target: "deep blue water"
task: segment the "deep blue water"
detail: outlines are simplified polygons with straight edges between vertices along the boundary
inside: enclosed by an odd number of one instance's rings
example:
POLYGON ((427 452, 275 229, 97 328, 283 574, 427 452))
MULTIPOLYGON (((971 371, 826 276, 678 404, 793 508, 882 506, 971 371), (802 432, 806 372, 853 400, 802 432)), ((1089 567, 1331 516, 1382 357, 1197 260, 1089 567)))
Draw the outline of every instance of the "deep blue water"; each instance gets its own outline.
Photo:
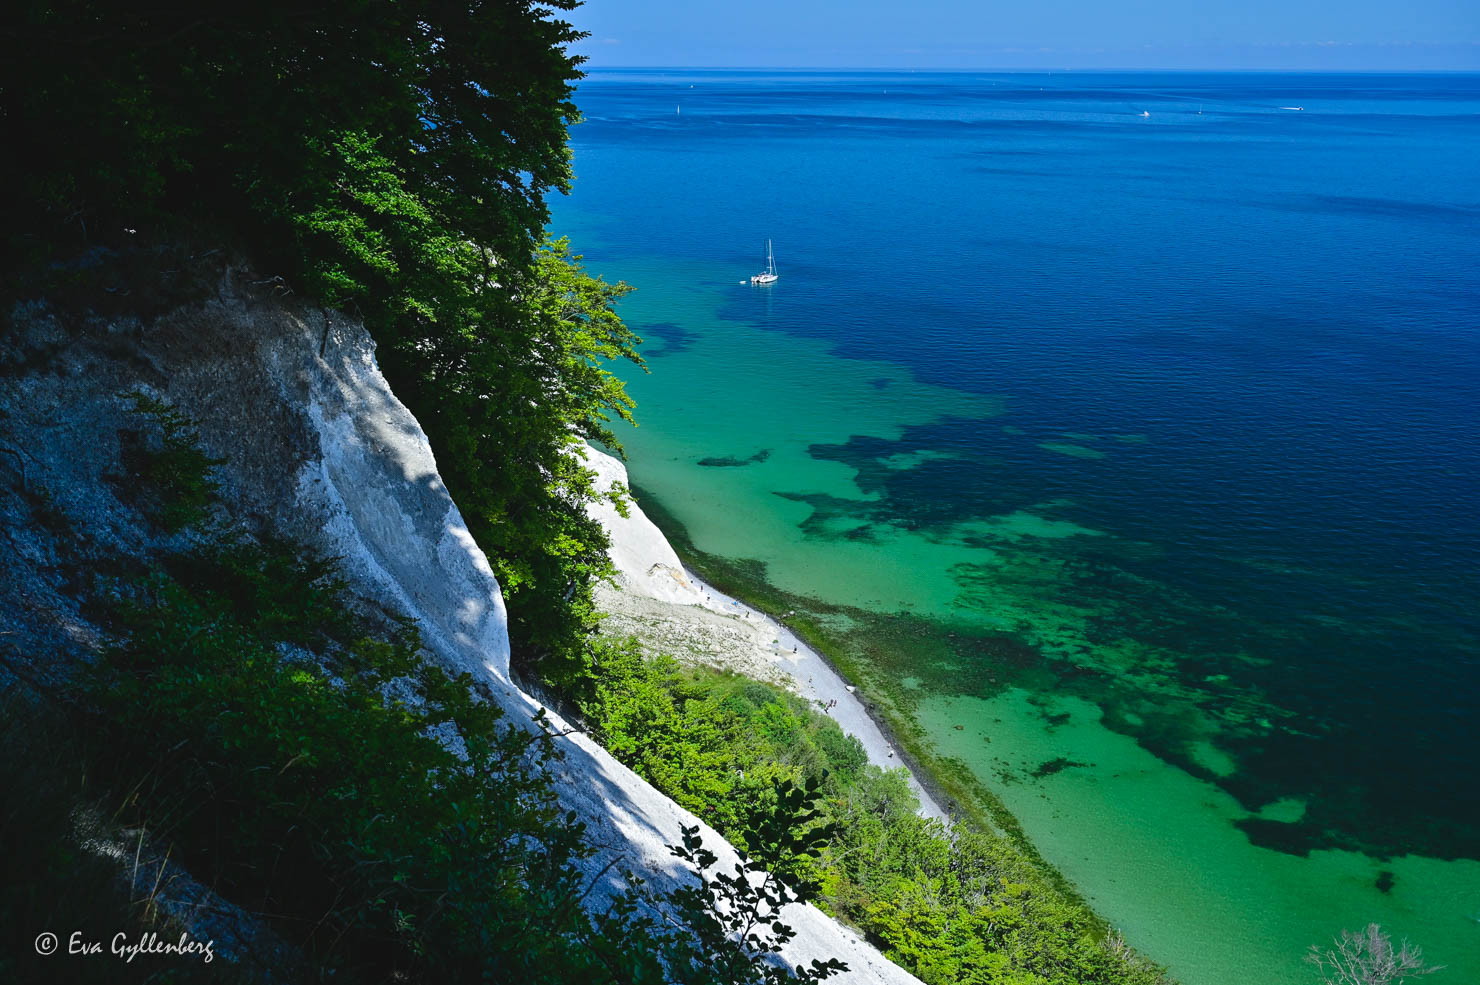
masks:
MULTIPOLYGON (((762 243, 772 237, 784 279, 761 311, 751 291, 731 292, 723 317, 828 342, 840 356, 903 363, 925 382, 1005 398, 1012 432, 952 419, 908 429, 898 441, 862 437, 812 452, 857 468, 861 488, 881 495, 859 513, 868 522, 929 529, 1063 499, 1061 517, 1155 550, 1074 547, 1084 571, 1074 587, 1125 631, 1187 657, 1171 675, 1195 682, 1223 673, 1289 711, 1298 728, 1224 737, 1240 768, 1221 782, 1252 809, 1286 793, 1312 801, 1300 825, 1250 826, 1249 837, 1292 852, 1327 846, 1480 858, 1480 620, 1480 75, 728 73, 631 71, 594 73, 577 96, 587 120, 573 131, 578 191, 555 207, 555 230, 572 229, 592 268, 615 279, 628 260, 725 261, 742 274, 759 267, 762 243), (1043 454, 1036 442, 1073 442, 1063 434, 1145 436, 1100 459, 1043 454), (961 454, 911 471, 879 469, 880 459, 921 448, 961 454), (1233 653, 1258 656, 1231 671, 1233 653)), ((1140 734, 1147 745, 1176 759, 1177 736, 1140 734)), ((684 328, 638 325, 639 332, 680 338, 684 328)))

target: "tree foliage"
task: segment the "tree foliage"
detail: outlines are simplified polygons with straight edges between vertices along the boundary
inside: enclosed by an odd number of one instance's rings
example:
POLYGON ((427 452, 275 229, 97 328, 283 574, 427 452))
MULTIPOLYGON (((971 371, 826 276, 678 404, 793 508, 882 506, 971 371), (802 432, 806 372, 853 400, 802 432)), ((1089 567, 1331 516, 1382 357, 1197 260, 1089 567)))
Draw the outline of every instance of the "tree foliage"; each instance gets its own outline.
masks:
MULTIPOLYGON (((558 806, 548 768, 560 756, 541 712, 531 724, 510 723, 467 675, 455 677, 425 662, 410 628, 386 632, 349 616, 331 562, 304 558, 295 544, 208 540, 193 552, 165 557, 144 579, 114 585, 120 642, 106 654, 89 685, 85 729, 98 743, 91 766, 111 779, 120 820, 165 843, 197 878, 270 921, 304 950, 320 977, 337 981, 509 981, 603 985, 743 985, 822 981, 844 967, 834 960, 792 970, 774 958, 794 933, 780 915, 794 895, 758 862, 725 874, 691 828, 673 854, 691 866, 692 882, 667 894, 653 894, 631 873, 623 874, 632 889, 593 914, 584 904, 593 884, 579 864, 593 853, 579 818, 558 806)), ((773 816, 767 837, 804 852, 814 840, 801 834, 806 806, 793 796, 773 816)))
MULTIPOLYGON (((798 899, 797 894, 759 859, 736 864, 730 873, 718 868, 718 858, 701 844, 698 825, 684 828, 682 845, 670 847, 673 854, 699 872, 699 882, 676 891, 674 896, 695 932, 697 946, 683 955, 678 961, 725 982, 753 982, 774 985, 795 981, 809 985, 848 970, 846 964, 834 958, 793 969, 763 960, 778 953, 796 934, 779 919, 783 908, 798 899)), ((812 851, 817 843, 812 838, 798 837, 796 821, 804 819, 801 813, 791 814, 784 809, 803 811, 807 796, 794 790, 773 824, 775 839, 788 842, 798 851, 812 851)))
POLYGON ((889 958, 931 985, 1161 985, 1162 971, 1101 932, 1081 904, 1064 898, 1010 843, 961 822, 949 833, 939 822, 921 817, 903 770, 884 771, 868 764, 859 743, 795 695, 732 675, 681 666, 669 657, 644 658, 634 646, 608 642, 592 666, 594 696, 584 707, 597 735, 620 758, 666 793, 716 826, 722 833, 827 911, 861 929, 889 958), (774 817, 790 818, 785 832, 775 826, 774 817))
MULTIPOLYGON (((364 199, 369 189, 346 184, 344 157, 363 153, 368 139, 393 166, 406 193, 425 211, 413 225, 431 223, 510 260, 530 254, 547 219, 542 197, 571 180, 565 128, 577 115, 570 97, 579 62, 565 47, 581 35, 556 15, 573 8, 576 0, 411 0, 356 0, 330 5, 278 0, 247 5, 186 3, 181 0, 22 0, 10 6, 0 40, 0 108, 17 186, 6 187, 18 206, 7 222, 9 246, 52 253, 107 240, 119 220, 137 228, 186 211, 250 222, 250 216, 275 218, 253 239, 270 249, 297 217, 311 215, 337 200, 364 199)), ((423 245, 391 233, 379 242, 368 227, 343 242, 366 246, 407 262, 423 245)), ((325 303, 336 303, 373 285, 345 282, 325 303)), ((337 259, 309 251, 310 266, 331 270, 337 259)), ((352 272, 352 257, 337 258, 352 272)))
POLYGON ((140 391, 127 394, 135 409, 158 433, 149 435, 133 453, 124 457, 137 469, 136 480, 130 487, 131 492, 148 500, 142 504, 145 510, 166 532, 174 533, 204 520, 219 487, 210 473, 225 460, 209 457, 199 446, 199 435, 193 423, 176 409, 140 391))
POLYGON ((535 253, 530 271, 507 271, 503 290, 486 292, 472 311, 481 321, 467 330, 423 335, 382 350, 382 361, 402 397, 416 413, 438 453, 439 467, 510 599, 512 642, 526 666, 547 657, 541 670, 548 681, 566 676, 582 659, 591 620, 590 585, 609 568, 604 530, 586 513, 585 502, 613 491, 598 489, 579 452, 587 438, 620 447, 610 425, 613 420, 631 421, 632 403, 619 379, 606 366, 611 360, 626 359, 640 365, 634 336, 612 309, 626 289, 585 275, 563 240, 548 243, 535 253))
POLYGON ((320 623, 309 610, 283 608, 279 585, 322 600, 332 588, 285 546, 261 548, 245 544, 171 561, 134 590, 122 616, 127 641, 111 653, 93 687, 120 779, 136 789, 129 813, 157 838, 168 838, 195 876, 257 911, 273 914, 322 966, 358 978, 391 971, 412 978, 550 963, 561 945, 579 937, 578 915, 562 915, 560 904, 583 889, 572 864, 584 854, 580 826, 559 814, 543 775, 527 766, 533 734, 498 724, 498 708, 471 697, 468 685, 420 662, 414 635, 333 639, 340 626, 320 623), (551 936, 521 940, 525 922, 547 925, 551 936))
POLYGON ((0 30, 0 135, 8 149, 0 186, 9 197, 2 242, 10 291, 33 290, 71 269, 79 252, 129 250, 203 228, 280 276, 298 297, 361 314, 378 342, 380 363, 395 390, 424 424, 449 486, 510 596, 515 661, 556 678, 581 665, 589 621, 589 585, 606 569, 604 534, 584 514, 583 501, 602 494, 573 452, 584 438, 618 446, 610 422, 630 418, 631 402, 607 363, 637 358, 636 339, 612 310, 626 288, 586 276, 564 241, 545 242, 546 194, 568 189, 571 176, 566 127, 579 117, 571 99, 580 61, 566 49, 580 34, 558 16, 576 0, 356 0, 327 6, 284 0, 245 5, 99 0, 20 0, 0 30))

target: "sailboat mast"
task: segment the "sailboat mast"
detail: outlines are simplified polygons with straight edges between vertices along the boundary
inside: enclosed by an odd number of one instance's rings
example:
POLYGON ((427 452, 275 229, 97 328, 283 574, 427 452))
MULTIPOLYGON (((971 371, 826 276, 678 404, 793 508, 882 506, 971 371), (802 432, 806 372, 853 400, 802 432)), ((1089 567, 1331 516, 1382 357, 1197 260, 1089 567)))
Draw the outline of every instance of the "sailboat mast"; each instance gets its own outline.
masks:
POLYGON ((768 238, 767 243, 767 266, 764 272, 757 274, 750 278, 750 283, 754 285, 768 285, 774 283, 777 278, 772 241, 768 238))

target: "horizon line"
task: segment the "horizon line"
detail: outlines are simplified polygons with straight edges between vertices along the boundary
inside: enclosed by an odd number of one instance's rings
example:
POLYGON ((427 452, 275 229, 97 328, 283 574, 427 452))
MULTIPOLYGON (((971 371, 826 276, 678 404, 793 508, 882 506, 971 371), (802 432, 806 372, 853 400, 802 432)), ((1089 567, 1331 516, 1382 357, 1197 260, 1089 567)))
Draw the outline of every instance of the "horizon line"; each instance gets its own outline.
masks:
POLYGON ((1125 72, 1175 74, 1300 74, 1323 75, 1348 74, 1397 75, 1440 74, 1445 75, 1480 75, 1480 68, 1311 68, 1232 67, 1212 68, 1160 68, 1140 66, 988 66, 942 66, 930 67, 847 65, 798 65, 792 66, 726 65, 603 64, 583 68, 584 72, 611 70, 616 71, 812 72, 870 72, 958 74, 976 72, 988 72, 996 74, 1027 74, 1125 72))

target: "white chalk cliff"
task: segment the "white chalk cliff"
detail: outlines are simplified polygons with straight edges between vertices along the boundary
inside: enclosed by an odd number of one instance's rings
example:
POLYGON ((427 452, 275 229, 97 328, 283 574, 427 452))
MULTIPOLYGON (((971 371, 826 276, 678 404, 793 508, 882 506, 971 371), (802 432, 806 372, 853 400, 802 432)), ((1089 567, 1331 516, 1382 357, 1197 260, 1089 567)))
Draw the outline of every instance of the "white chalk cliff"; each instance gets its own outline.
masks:
MULTIPOLYGON (((417 422, 391 391, 375 363, 373 345, 363 327, 341 316, 285 305, 227 273, 215 300, 179 309, 155 320, 94 324, 84 336, 62 329, 43 305, 24 314, 25 346, 49 351, 44 370, 34 360, 0 382, 7 431, 30 436, 28 475, 56 491, 59 509, 86 520, 88 536, 127 549, 131 536, 126 508, 112 499, 104 476, 117 459, 123 391, 142 388, 163 397, 197 421, 206 451, 226 459, 223 495, 231 513, 342 559, 343 573, 356 596, 415 620, 434 659, 485 680, 512 720, 528 722, 541 706, 510 681, 506 612, 497 580, 439 477, 433 454, 417 422)), ((649 879, 660 892, 684 874, 665 846, 681 842, 681 826, 699 825, 705 842, 728 866, 735 854, 716 832, 665 797, 585 736, 577 733, 556 738, 565 755, 556 768, 558 796, 585 822, 596 853, 584 862, 592 878, 617 859, 590 899, 595 903, 623 888, 614 873, 628 867, 649 879)), ((781 957, 794 965, 836 957, 851 968, 835 982, 916 982, 854 934, 810 906, 792 905, 783 916, 798 932, 781 957)), ((23 572, 25 558, 15 555, 3 567, 9 593, 50 617, 16 621, 14 632, 39 648, 62 635, 85 645, 82 619, 71 623, 54 584, 23 572)), ((665 540, 653 529, 632 548, 652 591, 672 602, 690 605, 699 598, 665 540)), ((569 727, 552 714, 558 732, 569 727)))

